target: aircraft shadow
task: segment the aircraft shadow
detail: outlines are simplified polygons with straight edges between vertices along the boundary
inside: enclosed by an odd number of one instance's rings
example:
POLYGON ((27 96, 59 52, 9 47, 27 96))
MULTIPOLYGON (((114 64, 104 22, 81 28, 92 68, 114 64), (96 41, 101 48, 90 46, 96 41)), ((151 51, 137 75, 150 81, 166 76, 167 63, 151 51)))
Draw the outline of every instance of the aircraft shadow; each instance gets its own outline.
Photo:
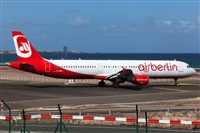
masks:
MULTIPOLYGON (((113 88, 116 89, 121 89, 128 90, 137 91, 141 91, 142 89, 142 87, 141 86, 131 85, 122 85, 118 88, 113 88)), ((110 86, 108 86, 112 88, 114 87, 110 86)))

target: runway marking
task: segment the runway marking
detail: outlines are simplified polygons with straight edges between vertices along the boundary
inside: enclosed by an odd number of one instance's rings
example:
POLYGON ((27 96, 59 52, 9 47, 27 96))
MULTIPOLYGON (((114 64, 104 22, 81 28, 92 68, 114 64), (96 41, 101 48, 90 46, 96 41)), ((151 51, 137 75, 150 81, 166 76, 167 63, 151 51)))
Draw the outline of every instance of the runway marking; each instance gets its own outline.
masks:
POLYGON ((181 83, 180 86, 200 86, 200 84, 187 84, 181 83))
POLYGON ((190 92, 192 91, 185 90, 173 89, 167 88, 155 87, 154 88, 154 89, 165 90, 179 92, 190 92))

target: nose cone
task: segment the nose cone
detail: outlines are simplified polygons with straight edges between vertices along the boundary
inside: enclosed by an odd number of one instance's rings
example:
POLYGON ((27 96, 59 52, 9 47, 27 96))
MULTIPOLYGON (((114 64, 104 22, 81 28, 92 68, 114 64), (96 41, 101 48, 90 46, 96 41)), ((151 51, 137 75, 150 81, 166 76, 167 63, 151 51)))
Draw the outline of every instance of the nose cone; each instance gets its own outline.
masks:
POLYGON ((190 77, 191 76, 192 76, 196 74, 196 70, 192 68, 188 68, 185 72, 186 72, 185 75, 186 76, 190 77))
POLYGON ((196 74, 196 70, 192 68, 192 75, 195 75, 196 74))

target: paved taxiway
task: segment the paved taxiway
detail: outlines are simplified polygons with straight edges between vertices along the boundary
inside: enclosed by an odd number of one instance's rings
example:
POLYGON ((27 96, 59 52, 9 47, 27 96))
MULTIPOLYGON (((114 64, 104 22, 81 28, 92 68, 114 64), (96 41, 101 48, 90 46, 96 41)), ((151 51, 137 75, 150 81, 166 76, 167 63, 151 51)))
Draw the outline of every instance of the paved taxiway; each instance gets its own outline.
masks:
POLYGON ((47 83, 31 82, 15 81, 11 81, 1 80, 0 91, 1 92, 0 97, 13 109, 30 108, 34 107, 47 106, 51 105, 56 106, 58 103, 62 105, 70 105, 93 104, 116 103, 127 103, 157 101, 173 100, 182 99, 195 98, 200 97, 200 89, 199 80, 195 81, 189 81, 181 82, 182 86, 177 87, 172 85, 174 82, 155 82, 148 84, 150 85, 140 87, 136 86, 132 86, 132 84, 122 84, 122 88, 114 88, 110 86, 101 88, 94 84, 77 84, 79 83, 73 84, 65 85, 61 83, 47 83))
MULTIPOLYGON (((131 126, 99 126, 91 125, 93 126, 85 125, 66 125, 68 132, 73 133, 136 133, 136 131, 135 127, 131 126)), ((56 127, 56 125, 30 125, 26 128, 31 132, 40 133, 47 133, 55 131, 56 127)), ((198 131, 184 130, 167 129, 149 128, 148 131, 148 133, 184 133, 198 133, 198 131)), ((13 131, 19 132, 23 126, 19 125, 17 126, 12 127, 13 131)), ((146 131, 144 127, 139 127, 139 133, 146 133, 146 131)), ((4 127, 1 131, 3 130, 6 131, 7 127, 4 127)), ((63 132, 65 131, 63 127, 63 132)))

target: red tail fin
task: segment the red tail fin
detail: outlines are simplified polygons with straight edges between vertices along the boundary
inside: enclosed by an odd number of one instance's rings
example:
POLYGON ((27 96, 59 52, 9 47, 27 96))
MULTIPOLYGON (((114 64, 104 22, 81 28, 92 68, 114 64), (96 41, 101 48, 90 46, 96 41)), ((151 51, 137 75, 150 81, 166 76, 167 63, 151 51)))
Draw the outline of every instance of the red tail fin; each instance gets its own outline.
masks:
POLYGON ((23 62, 29 61, 32 60, 42 60, 40 59, 44 60, 43 59, 30 43, 23 34, 19 31, 12 31, 13 38, 15 46, 16 52, 18 57, 18 61, 23 62))

